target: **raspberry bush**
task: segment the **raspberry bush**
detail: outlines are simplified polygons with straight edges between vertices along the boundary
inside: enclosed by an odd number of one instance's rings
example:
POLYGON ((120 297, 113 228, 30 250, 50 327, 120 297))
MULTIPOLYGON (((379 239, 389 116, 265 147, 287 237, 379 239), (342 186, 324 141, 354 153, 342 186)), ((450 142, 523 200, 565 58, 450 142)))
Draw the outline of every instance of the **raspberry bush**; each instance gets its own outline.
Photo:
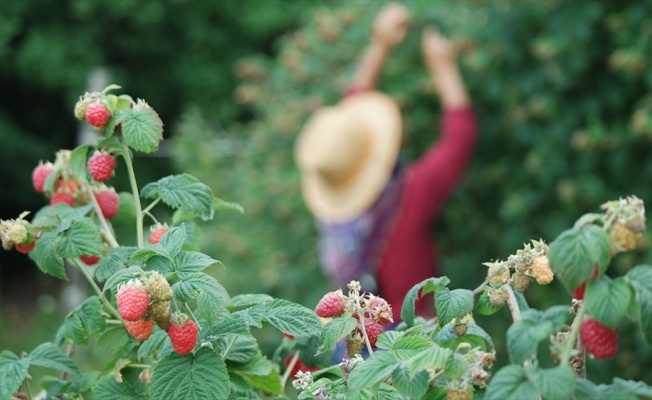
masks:
POLYGON ((242 210, 238 205, 216 198, 209 187, 190 174, 172 175, 139 187, 132 159, 134 152, 153 153, 162 141, 163 122, 145 101, 111 93, 120 87, 112 85, 101 92, 84 93, 74 109, 77 119, 88 118, 87 108, 94 104, 92 123, 102 134, 97 142, 57 152, 53 161, 40 162, 33 171, 34 191, 50 199, 47 205, 33 213, 26 211, 13 220, 0 220, 0 236, 4 250, 25 253, 43 273, 65 280, 67 267, 79 269, 93 293, 65 317, 51 341, 19 355, 5 349, 0 356, 0 398, 133 399, 469 399, 481 395, 486 399, 627 398, 652 397, 652 388, 644 383, 615 378, 610 384, 594 384, 587 369, 587 358, 608 359, 618 352, 618 328, 625 319, 640 325, 644 339, 652 344, 652 265, 638 265, 619 275, 608 269, 615 257, 635 247, 647 225, 643 201, 633 196, 603 203, 601 212, 584 215, 551 242, 532 240, 506 259, 488 262, 476 270, 485 280, 475 289, 453 289, 447 277, 432 277, 411 288, 400 311, 401 321, 394 321, 392 308, 383 298, 363 290, 359 281, 349 282, 347 294, 340 289, 325 293, 320 301, 309 307, 262 293, 231 296, 225 287, 205 269, 220 262, 199 250, 201 233, 196 220, 211 221, 218 210, 242 210), (541 310, 530 308, 526 299, 527 289, 535 285, 548 285, 557 280, 568 293, 569 302, 541 310), (135 244, 117 236, 110 220, 127 206, 134 210, 135 244), (105 153, 128 174, 131 193, 119 193, 111 186, 115 165, 99 166, 92 158, 105 153), (478 317, 495 314, 506 308, 514 321, 506 332, 490 332, 477 324, 478 317), (282 338, 273 354, 263 354, 255 335, 261 328, 277 329, 282 338), (427 319, 415 315, 415 300, 432 292, 437 318, 427 319), (102 365, 91 367, 77 363, 75 349, 82 346, 108 360, 102 365), (506 336, 508 365, 495 369, 497 335, 506 336), (53 372, 38 383, 40 393, 32 397, 30 368, 41 367, 53 372), (167 220, 158 220, 157 215, 171 215, 167 220))

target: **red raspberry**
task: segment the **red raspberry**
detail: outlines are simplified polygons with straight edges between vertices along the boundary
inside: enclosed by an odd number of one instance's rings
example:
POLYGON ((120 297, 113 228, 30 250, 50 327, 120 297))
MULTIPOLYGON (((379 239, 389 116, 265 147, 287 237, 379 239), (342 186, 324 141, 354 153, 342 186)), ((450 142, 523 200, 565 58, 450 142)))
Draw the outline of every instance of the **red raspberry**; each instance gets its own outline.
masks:
POLYGON ((107 219, 111 219, 117 214, 119 205, 119 197, 115 190, 111 188, 102 190, 95 194, 96 199, 103 215, 107 219))
POLYGON ((139 341, 145 341, 150 337, 153 330, 154 320, 152 319, 144 320, 146 319, 139 319, 135 321, 124 321, 125 328, 130 335, 139 341))
POLYGON ((168 231, 168 227, 163 225, 156 225, 159 227, 154 227, 150 234, 149 239, 150 243, 152 244, 156 244, 160 242, 160 240, 164 234, 168 231))
POLYGON ((53 195, 50 200, 50 205, 53 206, 57 204, 63 203, 68 205, 71 207, 75 206, 74 205, 74 197, 71 195, 67 193, 62 192, 58 192, 53 195))
POLYGON ((39 192, 44 192, 44 185, 47 179, 53 170, 52 164, 48 163, 44 164, 40 163, 33 171, 32 176, 32 181, 34 189, 39 192))
POLYGON ((574 290, 572 296, 575 299, 579 300, 583 300, 586 287, 586 283, 583 283, 574 290))
MULTIPOLYGON (((379 323, 369 320, 365 320, 365 330, 370 344, 372 348, 376 348, 376 345, 378 337, 383 331, 383 327, 379 323)), ((362 334, 361 330, 358 331, 362 334)))
POLYGON ((95 181, 102 182, 110 179, 113 174, 114 170, 116 166, 116 162, 114 157, 108 153, 103 151, 96 151, 88 160, 87 165, 89 172, 91 176, 95 181))
POLYGON ((122 318, 127 321, 136 321, 144 315, 149 306, 150 297, 146 290, 139 285, 133 283, 129 283, 120 289, 117 295, 117 300, 118 310, 122 318))
POLYGON ((325 295, 322 298, 318 303, 315 309, 316 314, 320 317, 324 318, 335 317, 339 316, 344 312, 345 308, 345 303, 343 299, 338 292, 330 292, 325 295))
MULTIPOLYGON (((289 376, 290 376, 294 377, 299 371, 306 372, 312 372, 316 371, 320 369, 319 367, 310 367, 305 364, 301 359, 298 359, 295 364, 289 376)), ((292 355, 288 355, 286 358, 284 363, 286 368, 288 368, 290 364, 292 357, 292 355)))
POLYGON ((79 259, 87 265, 90 266, 94 265, 98 263, 100 259, 100 257, 96 255, 80 255, 79 259))
POLYGON ((612 329, 592 319, 588 318, 582 322, 580 329, 580 338, 587 351, 597 359, 605 359, 613 357, 618 352, 618 332, 616 329, 612 329))
POLYGON ((385 325, 393 322, 392 308, 387 302, 386 300, 380 297, 374 297, 369 306, 368 306, 371 316, 366 315, 367 318, 371 317, 370 318, 375 321, 382 325, 385 325))
POLYGON ((107 122, 111 116, 109 110, 103 103, 97 102, 88 105, 85 111, 85 117, 87 122, 92 125, 99 128, 104 126, 107 122))
POLYGON ((17 251, 23 254, 28 254, 35 247, 36 241, 34 240, 30 244, 24 245, 26 244, 20 244, 16 243, 14 246, 17 251))
POLYGON ((196 345, 198 333, 198 328, 194 321, 188 318, 184 323, 180 323, 177 321, 173 321, 170 325, 168 331, 168 335, 171 341, 173 347, 176 353, 183 355, 190 353, 196 345))

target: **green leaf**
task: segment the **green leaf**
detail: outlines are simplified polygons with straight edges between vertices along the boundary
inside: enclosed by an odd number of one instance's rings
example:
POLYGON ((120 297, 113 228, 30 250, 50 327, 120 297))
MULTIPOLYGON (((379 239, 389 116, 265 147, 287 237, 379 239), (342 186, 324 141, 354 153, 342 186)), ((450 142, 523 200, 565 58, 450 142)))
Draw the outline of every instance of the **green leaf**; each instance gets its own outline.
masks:
POLYGON ((231 298, 228 304, 228 309, 232 311, 237 308, 248 307, 255 305, 271 302, 274 298, 266 294, 240 294, 242 295, 237 295, 231 298))
POLYGON ((590 280, 597 266, 600 276, 604 273, 611 259, 609 238, 606 232, 596 225, 586 225, 580 228, 575 228, 564 231, 550 244, 548 257, 550 261, 551 268, 557 277, 571 290, 590 280))
POLYGON ((115 376, 111 375, 107 375, 99 380, 92 390, 93 394, 97 399, 126 400, 135 400, 133 399, 145 400, 150 398, 147 392, 147 386, 139 381, 133 382, 127 381, 117 382, 115 376))
POLYGON ((133 279, 137 278, 141 276, 143 272, 142 268, 139 266, 130 266, 129 268, 120 270, 110 277, 105 283, 103 288, 103 292, 110 290, 115 294, 119 285, 133 279))
POLYGON ((0 375, 3 379, 0 379, 0 399, 9 399, 20 387, 28 372, 29 363, 28 359, 21 359, 13 353, 7 350, 3 350, 0 354, 0 375))
MULTIPOLYGON (((432 345, 430 341, 422 337, 412 336, 398 338, 393 344, 391 349, 396 356, 401 360, 406 360, 416 355, 422 351, 430 348, 432 345)), ((386 335, 383 333, 381 336, 386 335)))
POLYGON ((229 398, 229 377, 225 364, 217 354, 209 348, 203 346, 196 353, 183 356, 173 353, 158 362, 154 368, 153 376, 150 386, 150 396, 154 399, 184 399, 188 400, 225 399, 229 398))
POLYGON ((228 202, 223 200, 216 197, 214 197, 214 206, 215 210, 221 211, 223 210, 232 211, 236 211, 242 214, 244 214, 244 209, 240 204, 232 202, 228 202))
POLYGON ((647 385, 645 382, 626 380, 616 377, 613 380, 613 384, 614 388, 628 392, 644 398, 652 398, 652 386, 647 385))
POLYGON ((147 184, 141 191, 141 196, 145 198, 160 198, 164 203, 173 208, 188 212, 194 213, 204 220, 209 220, 213 218, 214 212, 212 190, 206 185, 198 181, 194 176, 187 174, 164 177, 156 182, 147 184))
POLYGON ((224 310, 229 300, 229 295, 225 288, 213 277, 204 273, 189 273, 184 276, 184 280, 191 284, 201 292, 196 298, 197 305, 199 313, 207 322, 210 326, 214 323, 219 313, 224 310))
POLYGON ((29 357, 31 365, 34 365, 57 370, 58 371, 66 372, 76 377, 80 372, 78 367, 72 359, 64 355, 54 343, 47 342, 40 345, 31 352, 29 357))
POLYGON ((652 345, 652 266, 646 265, 639 265, 627 272, 625 278, 634 289, 638 304, 639 310, 638 314, 639 320, 643 333, 648 345, 652 345))
POLYGON ((464 289, 456 289, 452 291, 445 287, 441 286, 435 290, 435 307, 437 312, 439 325, 443 326, 455 318, 460 318, 472 312, 473 308, 474 296, 472 291, 464 289))
POLYGON ((428 389, 429 373, 425 370, 420 371, 413 377, 410 376, 409 371, 405 368, 397 368, 392 374, 391 376, 394 386, 398 392, 410 399, 421 399, 428 389))
POLYGON ((36 264, 41 271, 47 274, 62 280, 68 280, 63 259, 57 252, 55 248, 55 244, 56 232, 49 232, 41 235, 34 248, 29 254, 29 256, 36 264))
POLYGON ((406 364, 412 377, 422 370, 430 368, 445 368, 451 361, 454 354, 451 350, 438 346, 440 345, 433 344, 433 346, 418 353, 414 356, 407 360, 406 364))
POLYGON ((347 316, 343 316, 331 319, 328 323, 324 325, 320 337, 320 345, 318 349, 318 354, 331 351, 335 348, 336 344, 352 331, 356 326, 356 321, 353 317, 347 316))
POLYGON ((283 394, 283 389, 281 385, 281 380, 276 370, 271 362, 262 355, 259 351, 254 358, 245 364, 241 365, 235 365, 229 369, 229 373, 236 374, 243 378, 253 386, 256 388, 272 394, 281 395, 283 394))
POLYGON ((495 306, 491 304, 489 297, 488 291, 485 289, 479 297, 475 309, 475 313, 479 315, 483 315, 488 316, 493 314, 500 310, 503 306, 495 306))
POLYGON ((630 392, 623 388, 616 388, 611 385, 607 385, 603 384, 597 385, 592 382, 585 379, 577 379, 576 384, 575 392, 574 394, 577 400, 612 400, 616 399, 621 400, 639 400, 642 398, 630 392))
POLYGON ((412 326, 414 324, 415 314, 415 304, 419 297, 424 295, 435 291, 436 287, 445 286, 451 281, 446 277, 440 277, 438 278, 429 278, 419 283, 411 288, 406 295, 401 310, 401 318, 408 326, 412 326))
POLYGON ((303 306, 283 299, 276 299, 271 302, 265 304, 265 310, 264 319, 282 332, 297 336, 303 336, 320 335, 322 328, 321 322, 314 311, 303 306))
POLYGON ((435 342, 446 348, 453 350, 457 349, 458 345, 462 343, 467 343, 474 347, 479 347, 483 350, 487 350, 489 348, 493 348, 493 343, 489 334, 476 324, 470 322, 466 324, 466 332, 464 335, 460 336, 455 332, 453 324, 449 324, 436 333, 434 338, 435 342))
POLYGON ((210 332, 211 335, 215 335, 217 336, 229 333, 246 334, 251 333, 248 326, 240 315, 236 314, 231 314, 227 312, 223 312, 218 318, 215 324, 211 327, 210 332))
MULTIPOLYGON (((386 383, 381 383, 378 388, 377 394, 376 395, 375 400, 400 400, 401 398, 397 389, 390 385, 386 383)), ((415 398, 423 398, 421 397, 412 397, 415 398)), ((395 381, 393 382, 398 385, 395 381)))
POLYGON ((100 299, 96 296, 91 296, 69 313, 57 333, 57 342, 60 343, 65 339, 71 340, 77 344, 87 345, 90 338, 103 332, 106 326, 106 322, 101 313, 102 305, 100 299))
POLYGON ((196 252, 182 251, 173 259, 173 272, 175 272, 180 279, 185 279, 186 275, 200 272, 210 266, 220 262, 201 252, 196 252))
POLYGON ((96 268, 95 277, 98 281, 103 282, 119 271, 128 267, 130 258, 137 249, 137 247, 129 247, 121 246, 116 248, 111 248, 108 252, 106 256, 102 257, 96 268))
POLYGON ((150 245, 146 248, 142 248, 137 250, 133 253, 131 257, 131 261, 137 262, 146 263, 151 259, 155 257, 160 257, 166 259, 171 264, 172 257, 162 245, 158 244, 150 245))
POLYGON ((225 359, 231 361, 241 363, 245 363, 253 359, 253 357, 258 353, 258 345, 255 338, 249 334, 243 335, 230 333, 220 337, 220 339, 216 342, 216 346, 224 359, 224 355, 226 355, 225 359))
POLYGON ((358 390, 370 388, 389 377, 400 365, 397 357, 392 352, 377 352, 362 363, 356 366, 350 373, 348 379, 349 388, 352 390, 358 390))
POLYGON ((393 330, 387 330, 383 334, 379 336, 376 344, 378 348, 386 350, 390 350, 394 345, 398 339, 403 338, 406 332, 393 330))
POLYGON ((186 232, 184 226, 180 227, 172 227, 161 237, 160 242, 163 248, 165 248, 167 252, 171 257, 175 257, 179 254, 186 239, 186 232))
POLYGON ((104 253, 104 248, 99 227, 90 219, 85 218, 84 220, 79 220, 73 221, 69 229, 68 229, 56 239, 56 252, 65 258, 76 258, 82 255, 100 255, 104 253))
POLYGON ((253 326, 257 328, 261 328, 263 327, 262 323, 265 312, 265 304, 254 306, 249 308, 237 311, 233 314, 239 316, 242 321, 249 326, 253 326))
POLYGON ((160 142, 163 138, 163 123, 156 112, 150 108, 131 108, 120 112, 122 131, 124 142, 132 149, 146 153, 153 153, 157 151, 160 142))
POLYGON ((632 297, 632 288, 622 277, 612 280, 604 275, 603 277, 588 282, 584 298, 588 313, 596 320, 613 329, 617 327, 621 319, 625 316, 632 297))
POLYGON ((165 331, 159 329, 154 331, 151 336, 140 345, 138 349, 137 356, 139 360, 144 360, 142 359, 156 357, 162 348, 165 343, 168 336, 165 331))
POLYGON ((538 392, 543 399, 571 399, 575 390, 575 382, 576 378, 574 370, 569 366, 558 366, 558 367, 547 369, 537 369, 531 374, 529 370, 526 371, 538 392))
POLYGON ((131 357, 130 353, 133 347, 141 344, 131 337, 127 332, 123 324, 109 327, 100 335, 95 346, 97 349, 101 349, 105 355, 110 356, 114 359, 127 357, 131 357))
POLYGON ((178 281, 172 285, 172 289, 174 294, 174 298, 184 303, 197 297, 202 293, 200 289, 190 282, 184 281, 178 281))
POLYGON ((523 367, 519 365, 509 365, 499 370, 490 381, 485 391, 484 400, 536 400, 540 398, 539 394, 534 385, 529 379, 523 367))
POLYGON ((538 345, 541 341, 548 340, 550 334, 560 330, 567 315, 567 307, 563 306, 555 306, 543 312, 532 309, 526 311, 521 314, 522 319, 513 323, 508 329, 507 334, 507 345, 510 359, 513 363, 518 364, 535 357, 538 345))
POLYGON ((74 176, 84 181, 88 180, 88 176, 87 157, 88 152, 91 147, 89 144, 84 144, 78 146, 71 152, 68 166, 74 176))

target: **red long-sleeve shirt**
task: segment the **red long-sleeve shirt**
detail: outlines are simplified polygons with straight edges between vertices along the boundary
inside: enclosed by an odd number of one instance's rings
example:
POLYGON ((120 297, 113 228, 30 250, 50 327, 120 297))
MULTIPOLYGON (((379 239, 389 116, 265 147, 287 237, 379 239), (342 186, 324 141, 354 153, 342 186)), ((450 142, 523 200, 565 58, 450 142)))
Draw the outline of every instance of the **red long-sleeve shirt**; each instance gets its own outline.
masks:
MULTIPOLYGON (((438 275, 438 258, 435 240, 432 234, 433 223, 447 198, 451 195, 465 170, 477 139, 477 130, 475 116, 470 107, 444 110, 441 122, 441 134, 437 141, 416 161, 406 167, 404 184, 395 218, 387 233, 385 242, 378 254, 375 273, 380 295, 392 306, 395 321, 400 320, 400 312, 405 295, 416 284, 431 277, 438 275)), ((416 315, 433 316, 432 296, 427 297, 416 302, 416 315)))

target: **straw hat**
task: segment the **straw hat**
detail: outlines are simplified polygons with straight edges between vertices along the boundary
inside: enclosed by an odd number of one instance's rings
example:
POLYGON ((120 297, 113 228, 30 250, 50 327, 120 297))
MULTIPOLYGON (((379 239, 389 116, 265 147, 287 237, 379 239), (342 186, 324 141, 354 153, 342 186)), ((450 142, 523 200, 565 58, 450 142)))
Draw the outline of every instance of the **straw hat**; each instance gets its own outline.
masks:
POLYGON ((402 127, 400 111, 396 103, 387 95, 374 91, 369 91, 346 98, 335 106, 323 107, 316 111, 299 134, 295 150, 295 157, 302 174, 302 189, 305 200, 310 211, 319 219, 326 222, 344 222, 362 213, 372 206, 390 178, 400 150, 402 127))

